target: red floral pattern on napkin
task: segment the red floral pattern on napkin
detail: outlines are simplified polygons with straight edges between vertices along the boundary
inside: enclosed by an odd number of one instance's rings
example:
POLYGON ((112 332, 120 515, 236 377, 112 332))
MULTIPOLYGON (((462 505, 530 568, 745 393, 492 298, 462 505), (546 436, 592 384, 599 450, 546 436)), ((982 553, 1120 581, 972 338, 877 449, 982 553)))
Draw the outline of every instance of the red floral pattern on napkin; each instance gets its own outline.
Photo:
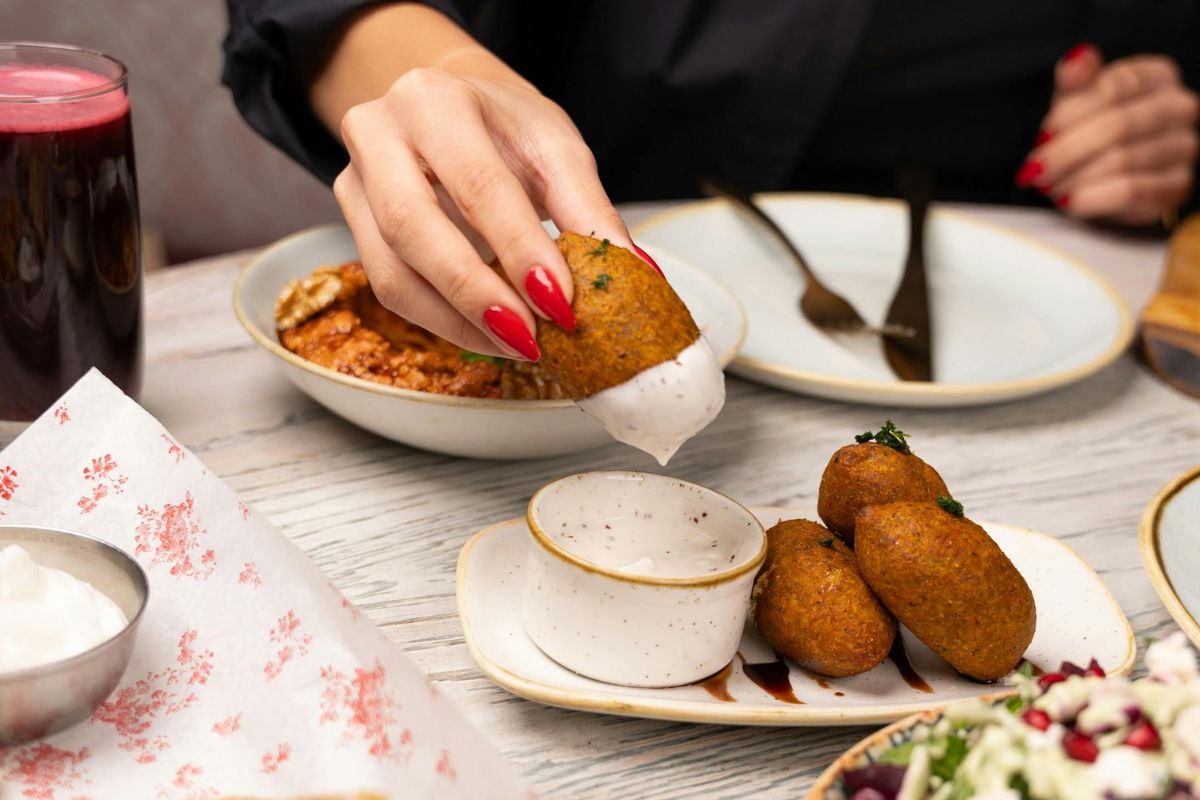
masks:
POLYGON ((138 506, 137 513, 142 520, 136 529, 134 553, 138 555, 151 554, 150 567, 169 563, 171 576, 207 579, 214 570, 216 559, 214 550, 210 549, 200 552, 199 537, 207 533, 195 515, 193 495, 187 491, 182 501, 176 504, 166 503, 160 511, 146 506, 138 506))
POLYGON ((136 557, 150 580, 150 601, 142 617, 132 660, 118 686, 88 721, 40 742, 0 750, 0 797, 21 800, 205 800, 221 796, 280 796, 372 792, 388 797, 515 798, 529 796, 513 770, 420 671, 335 589, 322 572, 262 517, 255 514, 160 425, 98 373, 92 372, 0 455, 0 514, 7 523, 69 528, 110 541, 136 557))
POLYGON ((43 742, 7 752, 0 748, 0 786, 8 783, 22 789, 20 796, 34 800, 54 800, 60 796, 59 790, 71 790, 68 796, 75 800, 89 800, 85 794, 73 792, 87 781, 87 770, 81 766, 90 756, 88 748, 84 747, 74 752, 58 748, 43 742))

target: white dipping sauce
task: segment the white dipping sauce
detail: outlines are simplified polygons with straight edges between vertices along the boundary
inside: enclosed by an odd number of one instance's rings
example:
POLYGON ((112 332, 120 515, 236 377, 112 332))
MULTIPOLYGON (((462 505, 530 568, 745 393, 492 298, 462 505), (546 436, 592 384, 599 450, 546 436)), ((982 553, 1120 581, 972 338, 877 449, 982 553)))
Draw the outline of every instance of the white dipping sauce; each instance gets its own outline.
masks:
POLYGON ((11 545, 0 550, 0 673, 25 669, 77 655, 105 641, 120 632, 127 624, 127 617, 112 600, 89 584, 60 570, 40 567, 21 546, 11 545))
POLYGON ((615 439, 640 449, 655 457, 664 466, 681 445, 709 424, 723 407, 725 396, 723 372, 708 342, 703 335, 674 358, 644 370, 626 382, 577 401, 580 408, 601 422, 615 439))

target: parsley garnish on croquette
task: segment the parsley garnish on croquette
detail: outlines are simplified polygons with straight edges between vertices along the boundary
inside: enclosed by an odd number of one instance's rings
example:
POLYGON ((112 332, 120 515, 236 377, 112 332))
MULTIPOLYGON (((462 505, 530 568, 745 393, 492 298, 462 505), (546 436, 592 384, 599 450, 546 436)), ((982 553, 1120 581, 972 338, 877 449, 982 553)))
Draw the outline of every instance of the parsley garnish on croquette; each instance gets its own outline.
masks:
POLYGON ((603 239, 599 245, 588 254, 597 257, 603 257, 606 253, 610 243, 609 239, 603 239))
POLYGON ((868 431, 854 437, 857 443, 862 444, 873 440, 877 443, 907 454, 912 452, 907 442, 909 435, 897 429, 893 421, 889 419, 879 431, 875 432, 868 431))
POLYGON ((498 365, 502 362, 501 358, 485 354, 481 354, 466 350, 462 350, 460 354, 460 360, 468 362, 486 362, 498 365))
POLYGON ((938 496, 936 500, 937 505, 952 515, 960 518, 964 516, 964 508, 961 502, 959 502, 950 497, 944 496, 938 496))
POLYGON ((597 289, 606 289, 611 281, 611 276, 605 273, 601 273, 593 282, 593 287, 597 289))

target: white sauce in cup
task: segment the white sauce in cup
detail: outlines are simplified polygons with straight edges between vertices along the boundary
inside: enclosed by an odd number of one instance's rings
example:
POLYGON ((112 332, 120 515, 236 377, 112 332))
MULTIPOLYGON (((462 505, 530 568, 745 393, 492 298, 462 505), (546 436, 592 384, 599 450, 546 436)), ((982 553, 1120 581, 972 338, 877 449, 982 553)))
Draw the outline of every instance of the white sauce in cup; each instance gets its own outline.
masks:
POLYGON ((10 545, 0 550, 0 673, 21 670, 74 656, 106 641, 124 629, 128 621, 121 609, 108 597, 89 584, 61 570, 39 566, 21 546, 10 545))

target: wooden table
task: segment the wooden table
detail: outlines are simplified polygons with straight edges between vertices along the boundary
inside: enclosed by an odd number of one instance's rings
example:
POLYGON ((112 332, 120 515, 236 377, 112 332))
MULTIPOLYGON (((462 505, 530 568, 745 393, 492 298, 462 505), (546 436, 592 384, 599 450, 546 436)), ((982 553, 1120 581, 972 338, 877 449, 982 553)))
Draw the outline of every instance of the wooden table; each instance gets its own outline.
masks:
MULTIPOLYGON (((455 608, 455 563, 461 545, 473 532, 496 521, 520 515, 531 492, 553 477, 590 468, 657 468, 649 458, 619 444, 573 457, 514 463, 468 461, 411 449, 373 436, 332 415, 295 389, 235 321, 230 300, 234 278, 251 253, 239 253, 162 271, 148 278, 148 369, 143 404, 218 474, 308 553, 345 593, 410 654, 525 773, 533 786, 546 798, 798 798, 831 759, 868 731, 862 728, 743 728, 671 723, 570 712, 522 700, 493 685, 474 665, 463 643, 455 608)), ((1141 642, 1174 628, 1144 574, 1136 545, 1136 523, 1145 504, 1165 481, 1200 461, 1200 406, 1157 381, 1130 355, 1090 380, 1039 398, 994 407, 922 411, 871 408, 804 398, 730 378, 727 405, 719 419, 670 463, 670 473, 725 491, 749 504, 814 506, 819 475, 831 451, 889 415, 913 433, 920 454, 936 465, 975 517, 1045 530, 1071 544, 1098 570, 1125 610, 1141 642)), ((967 210, 1038 236, 1088 261, 1116 285, 1135 312, 1154 288, 1163 256, 1163 243, 1092 230, 1051 212, 973 207, 967 210)), ((0 427, 0 446, 19 431, 10 423, 0 427)), ((655 207, 629 207, 631 224, 655 207)))

